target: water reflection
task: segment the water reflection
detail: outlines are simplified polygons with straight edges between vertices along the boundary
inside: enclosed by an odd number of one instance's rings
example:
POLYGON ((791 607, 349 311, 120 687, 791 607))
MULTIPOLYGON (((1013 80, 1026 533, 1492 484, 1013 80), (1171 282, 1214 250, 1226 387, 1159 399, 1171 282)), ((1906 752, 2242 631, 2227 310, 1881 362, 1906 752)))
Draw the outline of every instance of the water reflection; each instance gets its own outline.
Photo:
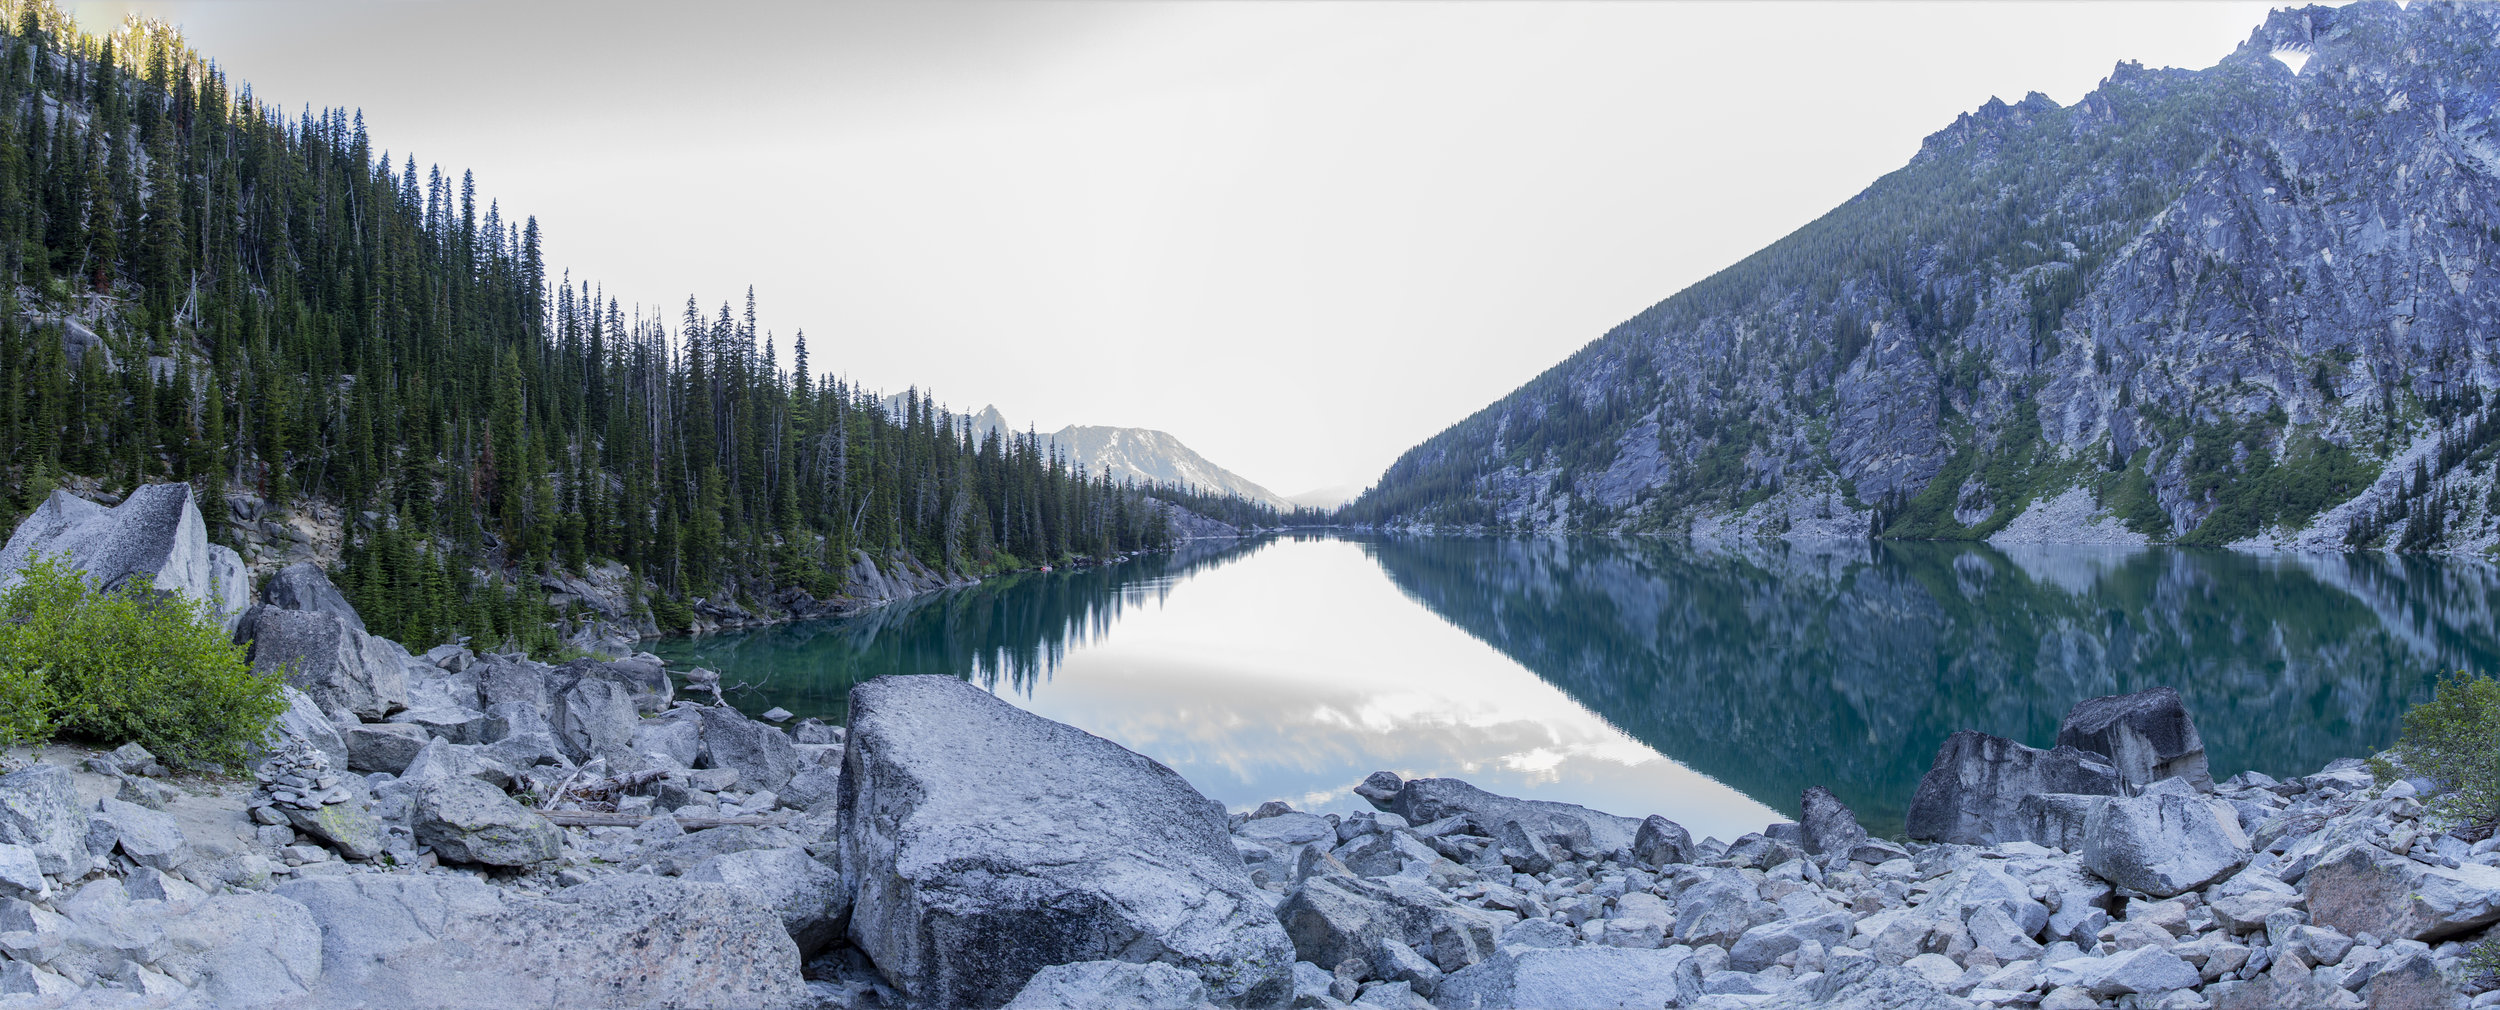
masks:
POLYGON ((2495 570, 2483 562, 2332 555, 2258 557, 2220 552, 1915 544, 1712 547, 1589 539, 1304 538, 1154 557, 1083 571, 1016 576, 842 620, 659 643, 658 652, 755 685, 735 701, 839 720, 850 684, 889 672, 964 675, 1027 708, 1103 735, 1168 763, 1212 796, 1236 808, 1279 797, 1321 809, 1354 809, 1347 788, 1373 769, 1465 776, 1497 791, 1582 802, 1633 815, 1659 811, 1724 839, 1758 827, 1812 783, 1832 787, 1878 831, 1897 831, 1910 793, 1944 735, 1972 727, 2044 745, 2067 707, 2081 698, 2166 684, 2180 688, 2197 716, 2217 772, 2297 773, 2386 744, 2402 711, 2444 669, 2494 669, 2495 570))
POLYGON ((1914 786, 1947 733, 1972 727, 2045 746, 2066 709, 2080 699, 2167 684, 2179 688, 2197 719, 2218 777, 2249 767, 2279 775, 2308 772, 2336 757, 2363 754, 2392 740, 2401 713, 2442 670, 2493 669, 2495 570, 2483 562, 2357 555, 2253 555, 2208 551, 1879 543, 1718 547, 1579 539, 1432 541, 1396 538, 1368 545, 1384 569, 1413 598, 1512 657, 1630 734, 1684 764, 1787 810, 1805 785, 1826 784, 1881 829, 1897 829, 1914 786))

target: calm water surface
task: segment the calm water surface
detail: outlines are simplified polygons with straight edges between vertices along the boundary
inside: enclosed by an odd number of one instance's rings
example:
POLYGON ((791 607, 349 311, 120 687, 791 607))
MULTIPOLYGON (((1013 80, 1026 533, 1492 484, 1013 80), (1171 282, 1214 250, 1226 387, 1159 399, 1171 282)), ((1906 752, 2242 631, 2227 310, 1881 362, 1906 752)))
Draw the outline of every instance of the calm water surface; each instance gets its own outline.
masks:
POLYGON ((1792 814, 1804 786, 1828 785, 1879 832, 1897 832, 1912 790, 1947 733, 1971 727, 2045 746, 2075 700, 2168 684, 2187 696, 2219 777, 2247 768, 2292 775, 2388 744, 2402 712, 2443 670, 2495 670, 2500 572, 2484 562, 2334 555, 2253 556, 2211 551, 1921 544, 1703 546, 1603 539, 1309 538, 1192 549, 1089 570, 1012 576, 850 618, 657 643, 672 663, 716 667, 750 713, 776 706, 839 722, 851 683, 892 672, 966 676, 1020 707, 1079 726, 1161 760, 1233 809, 1281 797, 1306 810, 1358 810, 1349 789, 1372 770, 1464 777, 1496 792, 1578 802, 1633 816, 1658 812, 1725 840, 1792 814))

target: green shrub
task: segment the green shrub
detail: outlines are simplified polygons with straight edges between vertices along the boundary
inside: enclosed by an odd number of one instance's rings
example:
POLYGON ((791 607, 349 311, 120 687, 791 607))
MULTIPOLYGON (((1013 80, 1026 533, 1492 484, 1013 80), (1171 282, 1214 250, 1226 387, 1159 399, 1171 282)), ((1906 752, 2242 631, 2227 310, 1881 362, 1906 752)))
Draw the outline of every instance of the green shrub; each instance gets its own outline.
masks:
POLYGON ((0 719, 0 731, 26 739, 49 733, 110 745, 134 740, 167 762, 188 767, 238 767, 285 706, 278 673, 256 673, 246 661, 244 647, 232 642, 210 604, 131 584, 111 593, 97 590, 64 558, 37 557, 23 573, 24 583, 0 593, 0 719))
POLYGON ((2458 673, 2439 684, 2432 699, 2406 712, 2399 740, 2386 754, 2409 774, 2430 778, 2440 789, 2427 802, 2433 814, 2461 824, 2485 824, 2500 816, 2500 680, 2458 673))

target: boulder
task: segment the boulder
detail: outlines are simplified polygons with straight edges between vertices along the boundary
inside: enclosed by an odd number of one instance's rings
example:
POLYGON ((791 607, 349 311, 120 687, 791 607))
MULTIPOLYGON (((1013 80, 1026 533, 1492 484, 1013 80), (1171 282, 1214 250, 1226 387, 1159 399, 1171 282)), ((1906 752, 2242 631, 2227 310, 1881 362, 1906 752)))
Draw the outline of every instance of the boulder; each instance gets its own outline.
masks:
MULTIPOLYGON (((1850 964, 1780 990, 1758 1001, 1747 1001, 1751 1010, 1967 1010, 1974 1004, 1935 987, 1924 976, 1907 968, 1881 966, 1868 958, 1854 958, 1850 964)), ((1693 1006, 1698 1001, 1687 1001, 1684 1006, 1693 1006)))
POLYGON ((678 767, 692 768, 701 753, 701 720, 699 712, 690 707, 680 707, 656 718, 643 720, 637 727, 632 744, 637 754, 662 755, 678 767))
MULTIPOLYGON (((0 898, 24 898, 39 899, 49 897, 50 887, 42 872, 39 861, 30 847, 14 843, 0 843, 0 898)), ((0 932, 7 932, 14 928, 0 922, 0 932)))
POLYGON ((1664 866, 1692 862, 1696 856, 1693 841, 1688 831, 1677 823, 1658 815, 1650 815, 1642 821, 1635 835, 1632 851, 1637 860, 1653 866, 1664 866))
POLYGON ((380 856, 387 842, 386 827, 360 800, 324 805, 310 810, 283 805, 278 808, 294 828, 336 849, 348 859, 368 861, 380 856))
POLYGON ((780 915, 785 930, 804 958, 817 953, 837 937, 841 922, 849 914, 850 895, 843 889, 840 872, 801 847, 733 851, 704 860, 682 875, 688 880, 724 884, 762 899, 780 915))
POLYGON ((586 676, 577 678, 553 694, 554 704, 550 720, 552 731, 567 757, 576 762, 585 762, 594 757, 620 758, 634 756, 633 739, 641 721, 628 690, 618 683, 597 677, 586 676))
POLYGON ((2086 839, 2085 826, 2092 810, 2110 797, 2083 794, 2047 793, 2024 796, 2017 803, 2016 816, 2020 829, 2017 837, 2044 846, 2071 852, 2081 852, 2086 839))
POLYGON ((394 722, 390 723, 360 724, 349 727, 343 735, 347 750, 345 768, 361 773, 384 772, 397 775, 404 771, 415 757, 431 740, 423 726, 394 722))
POLYGON ((2458 986, 2443 975, 2432 956, 2416 951, 2402 954, 2378 968, 2361 987, 2360 993, 2370 1010, 2455 1010, 2465 1005, 2466 1001, 2458 986))
POLYGON ((2232 873, 2250 858, 2246 838, 2238 829, 2236 818, 2217 810, 2214 803, 2183 789, 2107 800, 2093 808, 2084 827, 2083 863, 2089 870, 2114 884, 2158 897, 2168 897, 2203 887, 2232 873))
POLYGON ((309 878, 282 885, 277 894, 306 911, 319 928, 313 946, 321 970, 310 1006, 425 1007, 458 1010, 515 1007, 582 1010, 627 1006, 790 1008, 813 1006, 799 973, 800 958, 774 911, 755 897, 726 886, 629 874, 609 876, 541 898, 452 875, 358 874, 309 878))
POLYGON ((1458 903, 1433 887, 1402 878, 1367 879, 1334 871, 1306 874, 1276 907, 1275 917, 1291 941, 1295 958, 1317 964, 1337 964, 1354 957, 1376 962, 1382 942, 1394 940, 1446 972, 1458 971, 1491 955, 1514 916, 1458 903))
POLYGON ((1752 927, 1777 919, 1777 907, 1763 900, 1757 886, 1741 870, 1712 868, 1678 877, 1676 895, 1677 921, 1675 937, 1678 942, 1697 947, 1707 944, 1730 948, 1752 927))
POLYGON ((2056 740, 2058 747, 2071 747, 2102 756, 2114 767, 2127 793, 2132 794, 2161 779, 2181 778, 2200 792, 2214 791, 2204 747, 2193 720, 2185 711, 2178 691, 2166 686, 2129 694, 2089 699, 2072 707, 2061 724, 2056 740))
POLYGON ((58 490, 18 525, 0 551, 0 590, 22 582, 21 572, 34 554, 67 555, 69 565, 83 572, 89 581, 107 592, 132 583, 210 603, 232 629, 249 605, 248 590, 239 577, 244 567, 232 550, 208 543, 206 527, 189 484, 167 483, 138 487, 119 505, 109 508, 58 490))
POLYGON ((2156 994, 2198 986, 2203 982, 2197 969, 2162 946, 2146 946, 2118 952, 2106 957, 2083 957, 2054 962, 2045 966, 2042 976, 2045 989, 2073 985, 2100 999, 2108 999, 2127 994, 2156 994))
POLYGON ((543 713, 551 710, 553 702, 550 680, 553 668, 517 655, 492 655, 481 658, 471 670, 477 678, 481 704, 491 710, 494 705, 509 703, 526 704, 543 713))
POLYGON ((1779 958, 1797 951, 1808 942, 1819 943, 1824 950, 1837 948, 1854 934, 1854 917, 1844 911, 1803 919, 1786 919, 1763 924, 1747 929, 1729 950, 1729 969, 1746 972, 1759 972, 1777 962, 1779 958))
POLYGON ((2301 882, 2310 921, 2352 935, 2367 932, 2383 938, 2406 938, 2434 943, 2473 931, 2500 920, 2500 869, 2467 862, 2455 868, 2436 866, 2392 854, 2366 842, 2347 845, 2323 855, 2301 882))
POLYGON ((1805 789, 1801 798, 1801 820, 1803 849, 1810 855, 1846 854, 1870 837, 1851 810, 1826 788, 1814 785, 1805 789))
MULTIPOLYGON (((1262 1005, 1287 1000, 1292 992, 1293 948, 1231 843, 1225 811, 1167 767, 1105 740, 1029 713, 952 676, 882 677, 852 688, 839 806, 841 869, 854 901, 848 935, 914 1005, 995 1006, 1006 1002, 1040 969, 1118 951, 1123 959, 1167 962, 1199 975, 1217 1002, 1262 1005)), ((720 757, 713 716, 706 711, 706 751, 720 757)))
POLYGON ((416 842, 430 846, 445 861, 515 867, 552 860, 561 855, 563 832, 541 815, 520 805, 493 786, 469 777, 449 776, 427 781, 416 793, 411 822, 416 842))
POLYGON ((286 898, 260 893, 229 893, 183 903, 137 901, 131 905, 118 930, 126 935, 155 936, 161 944, 152 966, 166 975, 189 980, 210 1006, 230 1010, 294 1006, 318 979, 324 954, 322 934, 305 907, 286 898))
POLYGON ((251 660, 256 671, 284 670, 287 683, 301 689, 336 721, 379 720, 408 706, 407 653, 396 643, 358 631, 334 613, 256 607, 246 620, 252 637, 251 660))
POLYGON ((183 834, 172 816, 135 804, 112 798, 99 800, 94 819, 108 826, 115 847, 134 862, 161 870, 172 870, 179 866, 188 854, 183 834))
POLYGON ((2067 746, 2044 751, 2007 739, 1973 731, 1962 731, 1949 736, 1915 792, 1907 818, 1908 835, 1916 839, 1964 844, 1988 844, 2023 839, 2018 805, 2024 796, 2045 793, 2119 794, 2122 787, 2114 769, 2100 758, 2067 746))
POLYGON ((1358 796, 1364 799, 1377 809, 1383 811, 1390 811, 1403 784, 1403 780, 1395 772, 1377 771, 1369 775, 1351 790, 1358 796))
POLYGON ((1208 1005, 1205 984, 1196 975, 1158 962, 1134 963, 1112 960, 1101 960, 1046 967, 1034 975, 1005 1006, 1011 1010, 1062 1010, 1066 1008, 1100 1008, 1104 1010, 1195 1010, 1208 1005))
POLYGON ((2305 900, 2301 895, 2262 891, 2258 891, 2213 899, 2207 904, 2216 923, 2230 934, 2246 934, 2262 929, 2267 916, 2278 910, 2301 906, 2305 900))
POLYGON ((399 780, 412 786, 442 778, 467 778, 486 783, 499 789, 512 785, 518 770, 491 748, 503 746, 512 741, 500 741, 495 745, 486 746, 454 744, 437 738, 426 744, 400 773, 399 780))
POLYGON ((742 789, 778 791, 799 769, 797 753, 791 739, 777 728, 750 720, 735 710, 720 705, 700 708, 700 746, 695 767, 735 769, 742 789))
POLYGON ((290 685, 281 685, 280 692, 289 705, 278 716, 260 747, 251 753, 251 761, 256 764, 271 755, 285 750, 294 743, 319 751, 333 767, 349 767, 352 756, 339 728, 310 696, 290 685))
POLYGON ((21 845, 29 849, 44 874, 66 879, 83 875, 92 864, 85 840, 89 821, 71 772, 57 765, 39 763, 0 778, 0 843, 21 845))
POLYGON ((804 811, 824 810, 829 812, 835 809, 841 781, 839 765, 806 768, 796 774, 777 792, 782 805, 804 811))
POLYGON ((1387 809, 1414 825, 1426 824, 1459 814, 1467 814, 1478 824, 1491 826, 1515 820, 1553 844, 1562 845, 1581 855, 1600 855, 1631 847, 1642 822, 1568 803, 1519 799, 1495 795, 1458 779, 1432 778, 1404 781, 1387 809))
POLYGON ((610 661, 602 665, 598 675, 625 688, 639 714, 653 715, 669 710, 674 696, 674 688, 663 661, 650 653, 637 653, 628 657, 610 661))
MULTIPOLYGON (((1686 990, 1678 976, 1693 958, 1689 952, 1671 949, 1645 950, 1592 946, 1557 949, 1525 947, 1507 948, 1487 960, 1445 977, 1436 991, 1435 1004, 1446 1007, 1468 1007, 1573 1010, 1604 1010, 1610 1008, 1653 1010, 1686 990)), ((1697 975, 1689 983, 1692 997, 1700 995, 1697 975)), ((1692 1005, 1692 1000, 1680 999, 1675 1005, 1692 1005)))
POLYGON ((262 600, 270 606, 282 609, 320 612, 338 616, 359 633, 369 631, 358 614, 317 564, 305 561, 290 564, 271 577, 262 592, 262 600))

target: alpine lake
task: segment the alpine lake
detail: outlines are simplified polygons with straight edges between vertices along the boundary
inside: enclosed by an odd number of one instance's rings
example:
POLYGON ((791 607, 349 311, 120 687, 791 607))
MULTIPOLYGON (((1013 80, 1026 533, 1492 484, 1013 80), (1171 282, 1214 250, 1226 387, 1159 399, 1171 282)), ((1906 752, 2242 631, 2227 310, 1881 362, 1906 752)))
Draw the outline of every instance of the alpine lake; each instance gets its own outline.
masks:
POLYGON ((2197 722, 2217 779, 2248 768, 2283 777, 2383 748, 2443 673, 2500 669, 2500 569, 2479 560, 2376 554, 2247 554, 2216 550, 1878 542, 1696 544, 1658 539, 1408 537, 1295 534, 1208 544, 1078 570, 1014 574, 840 618, 646 643, 675 666, 719 669, 731 703, 753 715, 774 707, 840 724, 851 684, 890 673, 965 677, 1020 707, 1103 736, 1165 763, 1230 810, 1278 799, 1318 812, 1368 810, 1349 790, 1371 771, 1463 778, 1499 794, 1576 802, 1634 817, 1657 813, 1725 841, 1794 815, 1803 787, 1830 787, 1878 834, 1898 834, 1913 790, 1949 733, 1973 728, 2045 747, 2075 701, 2165 685, 2178 688, 2197 722))

